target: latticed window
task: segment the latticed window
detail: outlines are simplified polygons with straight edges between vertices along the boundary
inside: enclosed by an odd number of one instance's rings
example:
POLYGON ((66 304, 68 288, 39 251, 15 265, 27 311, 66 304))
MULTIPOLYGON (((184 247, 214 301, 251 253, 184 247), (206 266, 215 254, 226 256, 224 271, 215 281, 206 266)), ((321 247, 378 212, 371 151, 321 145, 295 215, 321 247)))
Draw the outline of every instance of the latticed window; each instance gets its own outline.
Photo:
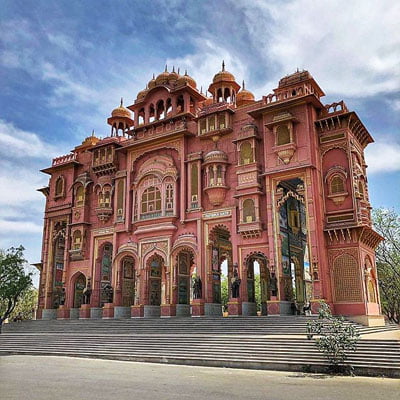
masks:
POLYGON ((250 222, 254 222, 256 219, 255 212, 255 208, 254 201, 251 199, 246 199, 243 203, 243 222, 249 223, 250 222))
POLYGON ((240 165, 245 165, 253 162, 254 161, 253 156, 253 150, 251 146, 250 142, 246 142, 242 144, 240 148, 240 165))
POLYGON ((344 185, 344 181, 342 177, 338 175, 337 175, 333 177, 330 183, 330 190, 331 194, 342 193, 345 191, 344 185))
POLYGON ((80 185, 77 189, 76 192, 76 206, 82 206, 84 203, 84 187, 80 185))
POLYGON ((154 212, 158 212, 161 211, 161 193, 159 189, 153 186, 148 188, 144 191, 142 195, 141 210, 142 213, 154 212))
POLYGON ((173 190, 173 186, 172 184, 168 184, 166 187, 166 210, 170 210, 169 211, 173 210, 173 197, 174 195, 173 190))
POLYGON ((201 119, 200 122, 200 133, 202 134, 206 133, 207 130, 206 125, 206 119, 204 118, 205 119, 201 119))
POLYGON ((282 145, 287 144, 291 142, 290 133, 288 126, 284 125, 279 125, 276 130, 277 140, 277 145, 282 145))
POLYGON ((362 301, 360 279, 357 260, 349 254, 344 254, 335 258, 333 265, 333 279, 335 302, 358 302, 362 301))
POLYGON ((62 196, 64 191, 64 180, 61 176, 57 178, 55 188, 55 196, 62 196))

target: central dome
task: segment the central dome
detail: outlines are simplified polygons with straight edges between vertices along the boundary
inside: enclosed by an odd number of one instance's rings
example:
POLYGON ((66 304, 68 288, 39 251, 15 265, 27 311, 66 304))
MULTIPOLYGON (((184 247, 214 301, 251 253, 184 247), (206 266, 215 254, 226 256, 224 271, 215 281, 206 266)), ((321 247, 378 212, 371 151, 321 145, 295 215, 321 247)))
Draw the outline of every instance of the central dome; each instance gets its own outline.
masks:
POLYGON ((131 113, 128 109, 123 106, 123 101, 121 98, 121 101, 120 106, 114 109, 111 114, 113 118, 114 117, 124 117, 131 118, 131 113))
POLYGON ((213 79, 213 83, 217 83, 222 81, 226 81, 235 82, 235 78, 233 74, 225 70, 225 64, 223 61, 222 66, 222 70, 217 73, 214 77, 213 79))

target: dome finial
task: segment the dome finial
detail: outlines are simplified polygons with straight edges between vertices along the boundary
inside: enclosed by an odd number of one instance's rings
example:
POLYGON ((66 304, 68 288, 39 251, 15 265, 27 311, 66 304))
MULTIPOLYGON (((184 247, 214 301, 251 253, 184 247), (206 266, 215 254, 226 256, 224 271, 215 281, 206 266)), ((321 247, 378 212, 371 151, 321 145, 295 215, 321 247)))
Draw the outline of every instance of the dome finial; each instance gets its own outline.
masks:
POLYGON ((245 90, 245 82, 243 79, 242 84, 242 90, 245 90))
POLYGON ((188 76, 187 71, 187 69, 185 69, 185 76, 188 76))
POLYGON ((165 71, 163 72, 168 72, 167 67, 167 63, 165 66, 165 71))
POLYGON ((90 136, 94 137, 95 135, 95 131, 96 130, 92 129, 92 135, 90 136))
POLYGON ((173 66, 172 72, 175 73, 175 67, 173 66))
POLYGON ((222 64, 222 71, 225 71, 225 64, 223 59, 222 64))
POLYGON ((179 76, 180 73, 180 68, 178 66, 177 72, 179 76))
POLYGON ((155 77, 155 73, 153 73, 153 76, 152 78, 154 81, 155 77))
POLYGON ((202 94, 203 94, 202 90, 202 86, 201 85, 200 92, 202 94))
POLYGON ((123 98, 121 97, 120 103, 120 107, 123 107, 123 98))

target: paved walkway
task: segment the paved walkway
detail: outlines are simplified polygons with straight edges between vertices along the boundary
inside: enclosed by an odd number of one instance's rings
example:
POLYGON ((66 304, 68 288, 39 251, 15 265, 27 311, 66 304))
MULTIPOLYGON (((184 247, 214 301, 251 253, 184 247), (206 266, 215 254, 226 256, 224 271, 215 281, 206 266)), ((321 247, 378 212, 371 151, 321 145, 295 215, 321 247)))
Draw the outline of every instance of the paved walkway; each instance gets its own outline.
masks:
POLYGON ((71 400, 75 399, 118 400, 132 399, 149 400, 189 399, 208 400, 263 400, 311 399, 326 400, 352 400, 356 399, 371 400, 399 400, 400 380, 383 378, 347 377, 334 377, 323 375, 308 375, 298 373, 181 366, 137 363, 102 360, 56 357, 22 356, 2 356, 0 360, 0 400, 49 400, 60 399, 71 400))

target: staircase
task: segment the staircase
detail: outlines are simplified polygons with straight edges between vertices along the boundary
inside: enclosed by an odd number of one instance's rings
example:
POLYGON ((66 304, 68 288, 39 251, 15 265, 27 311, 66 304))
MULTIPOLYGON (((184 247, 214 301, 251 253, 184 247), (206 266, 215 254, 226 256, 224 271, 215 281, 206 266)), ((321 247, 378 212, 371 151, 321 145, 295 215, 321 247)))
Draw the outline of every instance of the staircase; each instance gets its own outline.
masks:
MULTIPOLYGON (((200 318, 79 320, 28 321, 5 325, 0 340, 0 355, 15 354, 33 354, 83 357, 207 366, 302 371, 302 370, 323 371, 327 365, 325 358, 318 350, 313 340, 307 340, 305 333, 307 321, 315 317, 275 316, 266 317, 200 318)), ((400 377, 400 342, 396 340, 371 340, 361 339, 356 352, 350 354, 347 362, 355 368, 356 374, 373 376, 380 375, 400 377)), ((390 330, 396 327, 370 328, 356 326, 361 334, 390 330)))

